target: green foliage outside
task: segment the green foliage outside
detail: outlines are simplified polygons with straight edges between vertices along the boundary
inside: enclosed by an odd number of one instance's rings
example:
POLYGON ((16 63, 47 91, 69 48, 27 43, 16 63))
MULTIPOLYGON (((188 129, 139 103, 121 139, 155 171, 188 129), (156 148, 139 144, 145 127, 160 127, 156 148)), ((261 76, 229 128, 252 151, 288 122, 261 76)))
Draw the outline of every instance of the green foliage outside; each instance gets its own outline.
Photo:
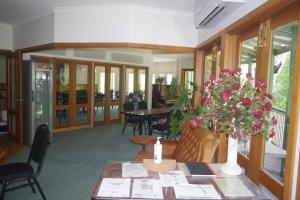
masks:
POLYGON ((290 52, 286 52, 286 53, 276 56, 275 57, 275 63, 279 62, 279 60, 283 60, 283 64, 279 70, 277 75, 274 75, 273 80, 273 87, 272 91, 273 99, 272 103, 275 108, 280 108, 278 109, 286 110, 287 99, 288 95, 289 83, 290 73, 289 69, 290 61, 290 52))

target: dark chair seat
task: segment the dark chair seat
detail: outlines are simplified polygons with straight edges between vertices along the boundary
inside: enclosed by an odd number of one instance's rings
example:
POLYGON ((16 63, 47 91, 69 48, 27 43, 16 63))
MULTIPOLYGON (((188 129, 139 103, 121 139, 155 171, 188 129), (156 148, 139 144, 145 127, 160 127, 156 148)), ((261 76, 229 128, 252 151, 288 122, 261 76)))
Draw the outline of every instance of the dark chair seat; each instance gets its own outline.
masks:
POLYGON ((32 176, 34 172, 33 168, 28 164, 26 163, 10 163, 12 164, 8 164, 2 165, 0 167, 0 182, 10 182, 13 180, 20 179, 24 178, 25 179, 32 176))

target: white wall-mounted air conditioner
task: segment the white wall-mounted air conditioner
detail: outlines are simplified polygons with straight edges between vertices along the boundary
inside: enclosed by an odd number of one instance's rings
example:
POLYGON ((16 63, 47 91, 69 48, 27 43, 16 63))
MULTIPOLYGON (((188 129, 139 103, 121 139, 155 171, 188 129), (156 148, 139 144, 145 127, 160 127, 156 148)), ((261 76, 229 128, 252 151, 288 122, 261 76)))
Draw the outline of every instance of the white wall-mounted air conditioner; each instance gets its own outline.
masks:
POLYGON ((218 23, 223 18, 229 15, 243 3, 246 1, 244 0, 211 0, 207 2, 209 3, 203 4, 198 4, 196 10, 195 8, 194 16, 195 24, 196 28, 207 28, 212 27, 218 23))

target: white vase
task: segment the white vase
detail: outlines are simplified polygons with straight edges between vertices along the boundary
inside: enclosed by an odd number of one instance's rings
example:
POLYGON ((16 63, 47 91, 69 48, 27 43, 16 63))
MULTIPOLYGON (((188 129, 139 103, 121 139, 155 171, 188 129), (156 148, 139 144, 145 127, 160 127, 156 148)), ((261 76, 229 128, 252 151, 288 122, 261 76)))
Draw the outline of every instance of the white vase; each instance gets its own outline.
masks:
POLYGON ((229 135, 228 140, 227 158, 227 162, 221 167, 221 171, 226 174, 231 175, 239 175, 242 173, 242 169, 241 168, 237 162, 238 144, 238 138, 235 139, 229 135))

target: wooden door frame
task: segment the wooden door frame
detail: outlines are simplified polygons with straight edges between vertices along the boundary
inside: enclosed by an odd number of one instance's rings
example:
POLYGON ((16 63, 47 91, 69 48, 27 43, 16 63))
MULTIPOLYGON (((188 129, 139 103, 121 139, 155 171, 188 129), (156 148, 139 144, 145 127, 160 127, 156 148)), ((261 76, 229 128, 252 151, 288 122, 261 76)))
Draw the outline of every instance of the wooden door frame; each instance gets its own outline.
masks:
POLYGON ((192 68, 182 68, 181 73, 181 86, 184 87, 185 81, 185 72, 192 71, 194 72, 194 69, 192 68))

